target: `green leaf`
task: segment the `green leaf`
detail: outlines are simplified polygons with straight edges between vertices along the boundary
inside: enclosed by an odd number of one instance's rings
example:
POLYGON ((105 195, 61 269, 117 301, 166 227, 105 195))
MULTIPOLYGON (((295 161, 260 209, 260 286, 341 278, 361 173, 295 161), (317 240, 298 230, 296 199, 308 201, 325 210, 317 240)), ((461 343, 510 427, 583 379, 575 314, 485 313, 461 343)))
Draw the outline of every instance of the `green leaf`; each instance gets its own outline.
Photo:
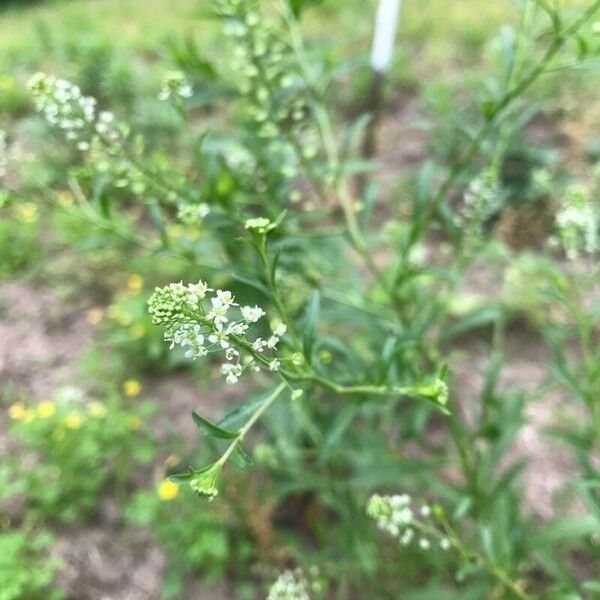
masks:
POLYGON ((585 515, 581 516, 573 516, 554 519, 546 524, 535 537, 535 545, 553 544, 562 541, 576 539, 600 533, 600 526, 595 516, 591 515, 585 515))
POLYGON ((244 468, 251 466, 253 463, 252 459, 242 448, 238 443, 235 449, 231 456, 232 459, 239 467, 244 468))
POLYGON ((173 474, 168 477, 169 480, 175 483, 185 483, 191 480, 194 475, 194 471, 190 468, 189 472, 173 474))
POLYGON ((194 411, 192 411, 192 416, 197 427, 205 431, 209 435, 216 438, 223 439, 234 439, 238 437, 237 432, 234 432, 223 429, 211 423, 202 417, 194 411))

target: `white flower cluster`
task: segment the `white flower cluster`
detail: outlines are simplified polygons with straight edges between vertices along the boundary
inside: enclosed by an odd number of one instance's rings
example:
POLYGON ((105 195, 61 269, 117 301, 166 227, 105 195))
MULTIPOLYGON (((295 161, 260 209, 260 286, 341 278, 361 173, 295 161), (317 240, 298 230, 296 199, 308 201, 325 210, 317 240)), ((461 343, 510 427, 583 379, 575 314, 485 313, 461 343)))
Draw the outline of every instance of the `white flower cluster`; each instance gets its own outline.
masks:
POLYGON ((114 115, 107 111, 97 112, 97 102, 95 98, 83 95, 79 87, 65 80, 52 77, 42 73, 38 73, 32 77, 29 83, 29 87, 34 97, 37 110, 42 113, 48 122, 62 130, 66 139, 76 142, 77 148, 82 151, 87 151, 95 141, 99 140, 110 145, 118 141, 121 137, 121 133, 114 123, 114 115))
POLYGON ((171 71, 165 76, 162 87, 158 95, 158 100, 165 101, 172 99, 183 98, 188 98, 192 96, 193 90, 191 85, 182 72, 178 71, 171 71))
MULTIPOLYGON (((245 343, 256 352, 262 352, 267 348, 274 351, 280 338, 285 332, 285 326, 276 326, 272 336, 266 342, 259 338, 251 342, 246 337, 250 324, 258 322, 265 314, 264 310, 257 306, 238 306, 231 291, 210 289, 205 282, 200 281, 196 284, 173 283, 163 288, 157 288, 148 302, 148 309, 154 323, 166 326, 165 340, 170 342, 170 349, 179 346, 184 349, 186 358, 196 359, 213 352, 223 352, 225 360, 220 369, 227 383, 235 384, 246 367, 256 371, 260 369, 252 356, 242 357, 242 347, 245 343)), ((278 359, 273 359, 268 364, 270 370, 278 370, 280 365, 278 359)))
MULTIPOLYGON (((382 496, 375 493, 369 500, 367 507, 367 514, 374 519, 379 529, 398 539, 401 545, 408 546, 417 536, 417 531, 423 533, 423 524, 411 507, 411 498, 407 494, 382 496)), ((421 549, 428 550, 431 546, 431 540, 424 535, 419 535, 418 544, 421 549)), ((422 518, 429 519, 431 515, 431 508, 425 504, 420 507, 419 513, 422 518)), ((445 537, 440 537, 439 546, 444 550, 448 550, 451 542, 445 537)))
POLYGON ((0 128, 0 179, 4 178, 7 174, 8 158, 8 153, 7 144, 6 137, 7 139, 6 132, 0 128))
POLYGON ((268 593, 267 600, 310 600, 322 591, 322 586, 318 578, 319 573, 317 568, 313 567, 308 574, 299 568, 292 570, 289 569, 282 572, 271 586, 268 593))
POLYGON ((210 208, 208 204, 204 203, 197 204, 182 204, 178 206, 177 219, 185 225, 191 226, 198 225, 210 212, 210 208))
POLYGON ((499 184, 497 174, 495 170, 490 168, 485 170, 478 176, 471 181, 464 195, 464 203, 462 213, 462 221, 465 228, 464 235, 467 244, 476 246, 481 241, 484 231, 484 225, 497 209, 500 201, 499 184))
POLYGON ((561 207, 556 216, 556 223, 559 231, 561 242, 569 259, 575 259, 582 251, 591 254, 600 251, 600 203, 593 201, 587 189, 581 185, 572 185, 567 188, 561 202, 561 207))

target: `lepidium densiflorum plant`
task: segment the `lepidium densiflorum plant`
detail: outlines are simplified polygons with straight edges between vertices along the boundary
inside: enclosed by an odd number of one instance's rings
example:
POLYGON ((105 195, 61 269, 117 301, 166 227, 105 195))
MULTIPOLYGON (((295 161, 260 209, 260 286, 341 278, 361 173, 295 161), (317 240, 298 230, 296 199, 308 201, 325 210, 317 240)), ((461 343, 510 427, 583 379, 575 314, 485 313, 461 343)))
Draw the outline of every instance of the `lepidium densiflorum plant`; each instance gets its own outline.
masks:
POLYGON ((481 554, 475 551, 462 541, 446 516, 444 508, 438 504, 431 505, 425 502, 417 503, 407 494, 385 495, 374 494, 369 500, 366 509, 369 516, 373 519, 380 530, 397 539, 401 546, 409 546, 416 545, 421 551, 426 552, 437 550, 445 552, 454 552, 462 563, 461 568, 468 569, 470 564, 487 572, 516 597, 525 600, 531 598, 522 588, 520 584, 511 580, 509 576, 499 567, 481 554))

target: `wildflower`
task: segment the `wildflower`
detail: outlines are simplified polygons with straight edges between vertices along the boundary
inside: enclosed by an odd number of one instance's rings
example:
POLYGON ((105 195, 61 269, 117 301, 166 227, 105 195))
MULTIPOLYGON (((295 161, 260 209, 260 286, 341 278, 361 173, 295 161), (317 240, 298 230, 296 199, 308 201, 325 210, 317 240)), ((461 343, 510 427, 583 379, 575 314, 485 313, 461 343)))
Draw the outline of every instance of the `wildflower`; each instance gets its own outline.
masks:
POLYGON ((561 200, 561 207, 556 216, 556 223, 559 230, 560 238, 568 258, 573 259, 577 257, 581 251, 591 254, 600 250, 600 208, 593 201, 587 189, 580 185, 570 185, 561 200))
POLYGON ((127 280, 127 286, 128 290, 132 292, 136 292, 140 291, 143 286, 144 280, 139 274, 131 274, 127 280))
POLYGON ((92 308, 87 311, 87 319, 90 324, 94 325, 98 325, 102 320, 104 315, 104 311, 100 308, 92 308))
POLYGON ((252 344, 252 347, 255 351, 259 352, 263 352, 265 347, 267 346, 267 342, 261 338, 257 338, 252 344))
POLYGON ((192 96, 193 92, 191 85, 182 72, 178 71, 172 71, 167 73, 164 79, 163 85, 158 95, 158 100, 165 101, 174 98, 188 98, 192 96))
POLYGON ((221 467, 220 463, 216 463, 211 466, 195 472, 190 481, 190 488, 199 495, 207 498, 210 502, 218 493, 216 483, 221 467))
POLYGON ((18 420, 23 420, 26 414, 27 410, 24 404, 20 402, 17 402, 9 407, 8 411, 9 417, 13 420, 20 421, 18 420))
POLYGON ((299 568, 292 570, 286 570, 279 574, 275 582, 271 585, 268 593, 267 600, 310 600, 314 597, 314 593, 320 591, 321 585, 317 578, 319 569, 313 568, 309 574, 299 568))
POLYGON ((414 514, 410 506, 410 498, 407 494, 388 496, 382 496, 375 494, 370 499, 367 506, 367 514, 375 519, 378 528, 397 538, 403 530, 410 530, 409 526, 413 524, 414 514))
POLYGON ((260 318, 266 314, 261 308, 255 305, 254 307, 246 306, 241 307, 240 311, 245 321, 254 323, 258 321, 260 318))
POLYGON ((493 215, 497 209, 501 200, 500 195, 500 188, 497 171, 493 168, 488 168, 471 181, 464 195, 464 202, 462 218, 465 228, 464 235, 466 244, 477 246, 483 238, 484 226, 493 215))
POLYGON ((273 332, 274 336, 280 337, 284 335, 285 334, 287 330, 287 326, 283 323, 279 323, 274 327, 273 332))
POLYGON ((231 363, 224 363, 221 367, 221 373, 225 375, 225 379, 226 383, 231 384, 237 383, 242 373, 242 367, 239 363, 235 364, 231 363))
POLYGON ((200 203, 198 204, 183 204, 178 207, 177 218, 179 220, 185 225, 190 226, 198 225, 210 212, 210 207, 205 203, 200 203))
MULTIPOLYGON (((246 339, 250 324, 258 321, 265 313, 259 306, 244 306, 240 308, 231 292, 227 290, 213 290, 204 282, 200 281, 196 284, 173 283, 162 288, 157 288, 148 302, 148 309, 154 323, 166 326, 164 337, 172 349, 177 345, 183 349, 186 357, 193 359, 206 355, 210 352, 224 351, 226 363, 220 369, 227 383, 232 384, 237 382, 243 371, 242 364, 250 364, 245 362, 248 357, 242 355, 241 349, 244 342, 250 342, 253 351, 262 352, 269 342, 259 339, 252 342, 246 339)), ((270 348, 274 348, 278 340, 271 340, 270 348)))
POLYGON ((38 416, 44 419, 52 417, 56 412, 56 405, 51 400, 47 400, 39 403, 36 411, 38 416))
POLYGON ((71 411, 66 417, 64 423, 67 428, 72 430, 79 429, 83 423, 83 419, 80 413, 76 411, 71 411))
POLYGON ((430 547, 430 541, 426 538, 421 538, 419 541, 419 547, 423 550, 428 550, 430 547))
POLYGON ((269 364, 269 370, 272 371, 278 371, 280 368, 281 363, 280 362, 278 359, 273 359, 269 364))
POLYGON ((110 113, 104 111, 97 115, 96 108, 97 102, 95 98, 82 95, 80 88, 67 81, 49 76, 39 72, 29 80, 29 87, 34 97, 37 110, 42 113, 48 122, 62 130, 66 139, 77 142, 80 150, 88 150, 96 138, 100 138, 106 142, 112 143, 120 139, 121 135, 113 125, 114 116, 110 113))
POLYGON ((260 217, 258 218, 253 218, 246 220, 245 224, 245 228, 249 230, 254 231, 260 234, 263 234, 268 232, 277 226, 267 218, 260 217))
POLYGON ((157 491, 159 498, 163 501, 170 501, 174 499, 178 495, 179 489, 179 485, 173 482, 168 479, 164 479, 158 486, 157 491))
POLYGON ((449 550, 451 546, 450 540, 449 539, 444 537, 444 538, 441 539, 439 543, 441 549, 445 551, 449 550))
POLYGON ((102 402, 94 401, 89 405, 88 410, 89 414, 93 417, 99 419, 106 417, 107 411, 106 406, 102 402))
POLYGON ((138 380, 134 379, 129 379, 124 381, 122 385, 122 390, 124 395, 128 397, 135 397, 140 393, 141 389, 141 384, 138 380))

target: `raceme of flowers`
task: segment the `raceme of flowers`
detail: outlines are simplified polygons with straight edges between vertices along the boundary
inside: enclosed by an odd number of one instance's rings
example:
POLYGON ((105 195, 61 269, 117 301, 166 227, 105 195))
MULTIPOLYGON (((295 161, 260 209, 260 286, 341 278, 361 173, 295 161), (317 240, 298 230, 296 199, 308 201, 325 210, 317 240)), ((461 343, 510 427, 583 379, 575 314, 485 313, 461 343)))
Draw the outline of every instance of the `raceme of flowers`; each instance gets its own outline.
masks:
POLYGON ((282 42, 283 37, 278 35, 277 26, 247 4, 233 0, 222 0, 218 5, 218 9, 225 22, 224 31, 235 43, 232 67, 242 76, 240 80, 240 90, 251 102, 248 109, 249 115, 259 127, 259 136, 266 138, 273 138, 277 136, 283 123, 299 123, 305 120, 307 113, 307 105, 301 85, 302 81, 297 72, 294 61, 290 59, 288 47, 282 42))
POLYGON ((208 204, 204 203, 200 203, 198 204, 181 204, 178 206, 177 219, 185 225, 190 226, 198 225, 210 212, 210 208, 208 204))
POLYGON ((318 578, 319 573, 317 568, 311 568, 309 573, 304 572, 302 569, 298 568, 293 570, 288 569, 282 572, 271 586, 268 593, 267 600, 312 600, 318 593, 322 591, 322 585, 318 578))
POLYGON ((445 536, 441 536, 429 521, 431 516, 431 507, 426 504, 422 504, 417 515, 411 506, 411 498, 408 494, 382 496, 375 493, 370 499, 367 505, 367 514, 374 519, 379 529, 398 539, 401 545, 407 546, 417 539, 419 547, 423 550, 428 550, 432 543, 431 539, 434 534, 441 549, 446 550, 450 548, 450 541, 445 536))
POLYGON ((495 169, 491 168, 485 170, 478 176, 471 181, 464 195, 464 203, 462 211, 462 220, 464 224, 465 234, 464 232, 465 240, 468 245, 477 245, 481 240, 484 232, 483 229, 486 222, 493 214, 498 207, 500 202, 499 185, 497 173, 495 169))
POLYGON ((93 142, 101 140, 112 145, 122 137, 123 133, 115 124, 113 113, 106 111, 97 112, 97 102, 95 98, 83 95, 79 87, 65 80, 56 78, 39 72, 29 80, 29 87, 34 97, 37 110, 42 113, 46 120, 63 131, 66 139, 76 142, 77 148, 82 151, 89 150, 93 142))
POLYGON ((591 254, 600 251, 600 205, 594 203, 588 190, 583 185, 572 185, 567 188, 561 202, 561 207, 556 216, 556 221, 561 241, 567 255, 571 259, 576 258, 582 251, 591 254))
MULTIPOLYGON (((186 358, 195 359, 217 352, 223 353, 224 361, 220 369, 227 383, 234 384, 247 368, 256 371, 260 369, 256 356, 275 349, 281 336, 287 331, 284 324, 276 325, 271 336, 265 339, 259 338, 250 341, 247 336, 250 325, 259 321, 265 314, 264 310, 257 306, 238 306, 231 291, 210 289, 204 281, 194 284, 175 283, 156 289, 148 302, 148 309, 154 323, 165 326, 166 330, 163 338, 170 343, 171 350, 176 346, 183 348, 186 358)), ((272 371, 278 371, 281 365, 276 358, 266 359, 262 361, 272 371)))

